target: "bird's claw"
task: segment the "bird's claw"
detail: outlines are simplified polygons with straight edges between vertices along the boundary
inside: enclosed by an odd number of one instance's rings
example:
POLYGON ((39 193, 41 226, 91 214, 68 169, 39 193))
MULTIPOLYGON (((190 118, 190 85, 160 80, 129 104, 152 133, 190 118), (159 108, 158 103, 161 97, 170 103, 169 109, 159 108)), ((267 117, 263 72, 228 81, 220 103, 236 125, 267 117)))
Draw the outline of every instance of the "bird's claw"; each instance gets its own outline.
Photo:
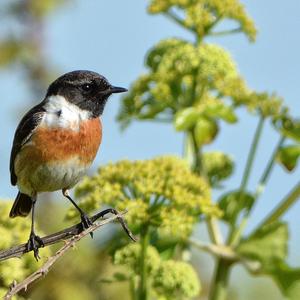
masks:
POLYGON ((26 249, 29 253, 29 251, 33 251, 34 252, 34 256, 37 261, 40 259, 39 253, 39 249, 40 247, 44 247, 44 243, 43 243, 42 239, 33 232, 31 232, 29 239, 26 246, 26 249))
MULTIPOLYGON (((93 223, 89 217, 88 218, 87 214, 82 214, 81 217, 81 223, 83 230, 88 229, 91 225, 92 227, 93 223)), ((90 235, 92 239, 93 237, 93 232, 90 232, 90 235)))

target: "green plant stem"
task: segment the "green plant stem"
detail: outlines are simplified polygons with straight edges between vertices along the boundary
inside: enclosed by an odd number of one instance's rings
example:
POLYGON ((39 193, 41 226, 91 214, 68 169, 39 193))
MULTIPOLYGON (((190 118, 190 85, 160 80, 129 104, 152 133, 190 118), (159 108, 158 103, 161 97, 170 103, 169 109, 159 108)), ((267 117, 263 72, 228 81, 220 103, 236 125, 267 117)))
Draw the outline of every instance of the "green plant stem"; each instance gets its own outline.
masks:
POLYGON ((199 240, 193 238, 189 238, 188 240, 189 244, 200 250, 204 251, 213 255, 214 257, 218 257, 226 259, 226 260, 235 261, 238 259, 238 255, 235 253, 233 249, 225 245, 217 245, 203 242, 199 240))
MULTIPOLYGON (((213 281, 209 298, 211 300, 225 300, 227 296, 228 284, 231 268, 231 263, 226 260, 220 257, 217 261, 215 269, 215 275, 213 281)), ((249 154, 247 160, 244 173, 242 179, 240 189, 241 195, 243 191, 244 192, 247 186, 253 165, 254 160, 257 149, 258 143, 260 139, 265 119, 263 116, 261 116, 254 135, 249 154)), ((228 244, 239 239, 245 226, 246 226, 246 222, 244 222, 241 227, 239 226, 233 226, 230 232, 228 239, 228 244)))
POLYGON ((240 27, 236 28, 230 30, 226 30, 217 32, 209 32, 208 35, 213 36, 223 36, 232 34, 237 33, 238 33, 242 32, 242 28, 240 27))
POLYGON ((216 219, 217 218, 212 217, 208 217, 206 221, 207 229, 212 242, 217 245, 223 245, 224 243, 222 235, 216 219))
MULTIPOLYGON (((240 195, 240 200, 242 197, 242 195, 245 191, 247 187, 250 176, 252 169, 254 160, 257 150, 258 143, 261 137, 262 132, 265 119, 262 115, 260 118, 253 138, 247 160, 240 187, 239 189, 240 195)), ((247 218, 244 218, 239 226, 235 225, 233 225, 230 231, 228 238, 228 244, 233 245, 235 245, 239 240, 243 231, 246 226, 247 222, 247 218)))
POLYGON ((249 154, 247 160, 240 188, 240 192, 243 193, 247 187, 248 182, 251 172, 253 165, 255 155, 257 151, 257 148, 259 140, 261 136, 262 131, 265 119, 263 116, 260 116, 259 122, 256 129, 253 140, 251 145, 249 154))
POLYGON ((296 202, 300 197, 300 182, 297 183, 297 184, 292 190, 279 204, 270 214, 270 215, 266 217, 258 227, 259 228, 276 221, 280 219, 296 202))
POLYGON ((182 157, 188 162, 189 166, 192 166, 193 153, 192 155, 191 150, 192 152, 191 145, 191 139, 190 134, 189 132, 185 132, 184 135, 182 151, 182 157))
POLYGON ((149 242, 149 237, 148 226, 147 226, 141 229, 141 245, 140 266, 140 278, 138 294, 138 299, 141 300, 146 300, 148 299, 148 295, 147 274, 147 260, 146 262, 147 256, 147 249, 149 242))
POLYGON ((214 277, 213 284, 210 291, 209 300, 226 300, 227 296, 228 287, 228 283, 231 269, 231 263, 226 260, 222 258, 219 258, 216 265, 215 273, 214 277))
POLYGON ((205 28, 205 32, 204 35, 208 35, 206 36, 210 35, 211 30, 221 21, 223 17, 221 15, 217 17, 210 25, 205 28))
POLYGON ((194 28, 190 27, 185 24, 184 20, 183 20, 173 12, 169 10, 170 11, 165 12, 164 15, 171 20, 180 26, 185 28, 192 32, 193 33, 195 33, 196 32, 194 28))
POLYGON ((248 217, 243 217, 239 225, 234 227, 234 228, 230 233, 227 244, 234 248, 238 243, 239 242, 243 232, 244 232, 245 229, 248 222, 248 217))
POLYGON ((135 281, 134 277, 131 277, 129 281, 130 287, 131 300, 136 300, 136 292, 135 281))
POLYGON ((269 160, 265 169, 258 183, 254 197, 255 199, 252 206, 249 210, 247 210, 241 221, 240 225, 237 229, 234 236, 231 241, 231 245, 234 246, 237 244, 247 224, 250 214, 254 207, 256 202, 260 195, 263 191, 266 184, 270 176, 273 169, 278 151, 280 149, 284 142, 286 138, 282 135, 272 154, 270 160, 269 160))
POLYGON ((279 149, 281 148, 286 138, 285 136, 281 136, 279 141, 275 148, 269 161, 259 181, 255 194, 255 198, 257 199, 264 190, 266 184, 269 178, 274 166, 279 149))
MULTIPOLYGON (((192 147, 192 152, 194 156, 193 169, 193 171, 201 176, 206 179, 207 179, 207 177, 205 169, 203 165, 203 158, 201 148, 199 148, 197 144, 195 135, 194 130, 191 130, 190 135, 192 147)), ((223 244, 223 238, 217 222, 215 218, 211 217, 212 218, 207 218, 206 222, 208 230, 209 235, 212 242, 216 244, 223 244)))
POLYGON ((206 174, 204 169, 202 155, 202 151, 201 147, 198 147, 195 134, 195 130, 193 129, 191 129, 190 134, 192 143, 192 147, 194 156, 193 171, 203 177, 206 178, 206 174))

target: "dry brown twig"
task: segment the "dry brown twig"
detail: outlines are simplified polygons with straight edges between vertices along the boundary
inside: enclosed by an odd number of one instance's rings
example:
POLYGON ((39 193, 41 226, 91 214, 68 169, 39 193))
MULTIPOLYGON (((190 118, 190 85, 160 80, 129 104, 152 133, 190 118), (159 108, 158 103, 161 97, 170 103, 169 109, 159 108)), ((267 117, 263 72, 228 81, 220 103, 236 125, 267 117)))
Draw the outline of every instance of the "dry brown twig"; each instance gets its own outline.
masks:
MULTIPOLYGON (((64 246, 59 249, 55 254, 56 255, 51 256, 43 266, 19 283, 13 282, 8 291, 3 298, 5 300, 9 300, 15 295, 22 290, 27 290, 28 286, 40 278, 47 274, 47 273, 54 263, 61 257, 79 241, 84 237, 94 231, 106 224, 111 222, 115 220, 118 220, 129 237, 134 241, 136 241, 136 239, 128 228, 123 218, 123 216, 126 212, 119 213, 112 209, 108 209, 97 214, 90 218, 95 223, 87 229, 82 230, 80 223, 73 226, 64 230, 48 236, 41 239, 44 241, 45 246, 61 241, 69 237, 65 242, 64 246), (102 217, 108 213, 113 213, 113 216, 102 221, 96 222, 94 221, 101 217, 102 217)), ((25 244, 0 252, 0 260, 8 259, 14 257, 19 257, 23 254, 27 252, 25 248, 25 244)))
MULTIPOLYGON (((43 243, 45 246, 53 244, 58 242, 63 241, 80 233, 83 231, 81 222, 75 225, 58 232, 49 235, 42 238, 43 243)), ((125 213, 119 214, 115 209, 106 209, 90 217, 91 221, 94 222, 98 219, 105 216, 109 213, 111 213, 115 215, 119 215, 117 219, 121 224, 123 228, 127 234, 131 239, 135 241, 135 238, 130 231, 127 226, 122 216, 125 213)), ((6 250, 0 251, 0 261, 6 260, 15 257, 20 257, 28 251, 26 248, 26 244, 27 243, 12 247, 6 250)))

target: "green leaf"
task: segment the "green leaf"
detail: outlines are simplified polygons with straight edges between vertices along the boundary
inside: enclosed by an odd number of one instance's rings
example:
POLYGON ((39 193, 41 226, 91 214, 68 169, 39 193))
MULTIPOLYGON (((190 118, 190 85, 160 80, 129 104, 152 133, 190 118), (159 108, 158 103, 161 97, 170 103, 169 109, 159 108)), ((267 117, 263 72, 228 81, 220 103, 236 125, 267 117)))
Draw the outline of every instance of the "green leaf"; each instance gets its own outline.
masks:
POLYGON ((278 262, 286 259, 287 253, 288 229, 287 224, 282 222, 276 222, 265 226, 261 228, 249 237, 243 240, 237 248, 237 252, 244 257, 253 260, 258 260, 261 264, 261 269, 262 273, 268 273, 273 271, 274 267, 278 262))
POLYGON ((235 223, 240 212, 245 209, 250 209, 253 204, 255 200, 254 196, 249 193, 243 192, 242 194, 241 192, 237 190, 238 191, 234 191, 227 193, 220 198, 219 202, 219 206, 220 208, 223 212, 223 216, 222 218, 227 222, 231 224, 235 223))
POLYGON ((175 123, 174 121, 175 129, 178 131, 184 131, 189 129, 193 127, 199 117, 199 112, 193 107, 188 107, 190 108, 186 108, 178 112, 175 117, 175 123))
MULTIPOLYGON (((298 276, 298 280, 294 280, 291 284, 291 285, 285 292, 286 296, 291 300, 299 300, 300 298, 300 278, 299 280, 300 274, 300 269, 298 269, 297 276, 298 276)), ((288 278, 286 277, 284 278, 286 278, 285 280, 288 278)))
POLYGON ((296 300, 300 299, 300 268, 292 268, 286 263, 282 261, 279 261, 276 265, 275 263, 273 268, 269 274, 275 281, 281 290, 284 295, 289 299, 292 300, 296 300))
POLYGON ((285 261, 287 257, 288 229, 287 224, 283 222, 274 222, 276 223, 269 224, 258 230, 248 238, 243 240, 236 250, 241 255, 246 258, 259 261, 261 264, 261 268, 258 274, 265 274, 272 277, 284 295, 290 300, 296 300, 300 299, 300 268, 291 268, 285 261))
POLYGON ((291 145, 283 147, 279 150, 277 157, 277 159, 281 165, 282 164, 288 171, 291 171, 296 167, 298 159, 299 159, 300 155, 300 145, 291 145))
POLYGON ((217 101, 210 103, 209 103, 204 110, 205 115, 212 118, 219 118, 229 123, 234 123, 238 120, 236 115, 232 107, 228 106, 227 106, 221 101, 215 102, 217 101))
POLYGON ((215 120, 208 119, 203 117, 199 117, 197 121, 195 128, 195 136, 198 146, 211 143, 216 136, 218 132, 218 126, 215 120))

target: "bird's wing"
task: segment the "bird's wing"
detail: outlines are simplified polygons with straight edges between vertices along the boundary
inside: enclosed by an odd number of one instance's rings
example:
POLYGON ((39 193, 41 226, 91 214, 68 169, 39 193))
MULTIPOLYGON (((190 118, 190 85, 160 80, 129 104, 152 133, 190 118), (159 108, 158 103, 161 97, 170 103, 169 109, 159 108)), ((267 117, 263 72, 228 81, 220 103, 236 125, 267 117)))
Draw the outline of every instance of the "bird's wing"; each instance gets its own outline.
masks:
POLYGON ((32 135, 34 131, 39 124, 45 113, 45 109, 41 103, 34 107, 23 117, 16 130, 14 138, 12 150, 11 151, 10 164, 11 184, 16 186, 17 178, 15 172, 14 165, 15 159, 22 146, 29 142, 32 135))

